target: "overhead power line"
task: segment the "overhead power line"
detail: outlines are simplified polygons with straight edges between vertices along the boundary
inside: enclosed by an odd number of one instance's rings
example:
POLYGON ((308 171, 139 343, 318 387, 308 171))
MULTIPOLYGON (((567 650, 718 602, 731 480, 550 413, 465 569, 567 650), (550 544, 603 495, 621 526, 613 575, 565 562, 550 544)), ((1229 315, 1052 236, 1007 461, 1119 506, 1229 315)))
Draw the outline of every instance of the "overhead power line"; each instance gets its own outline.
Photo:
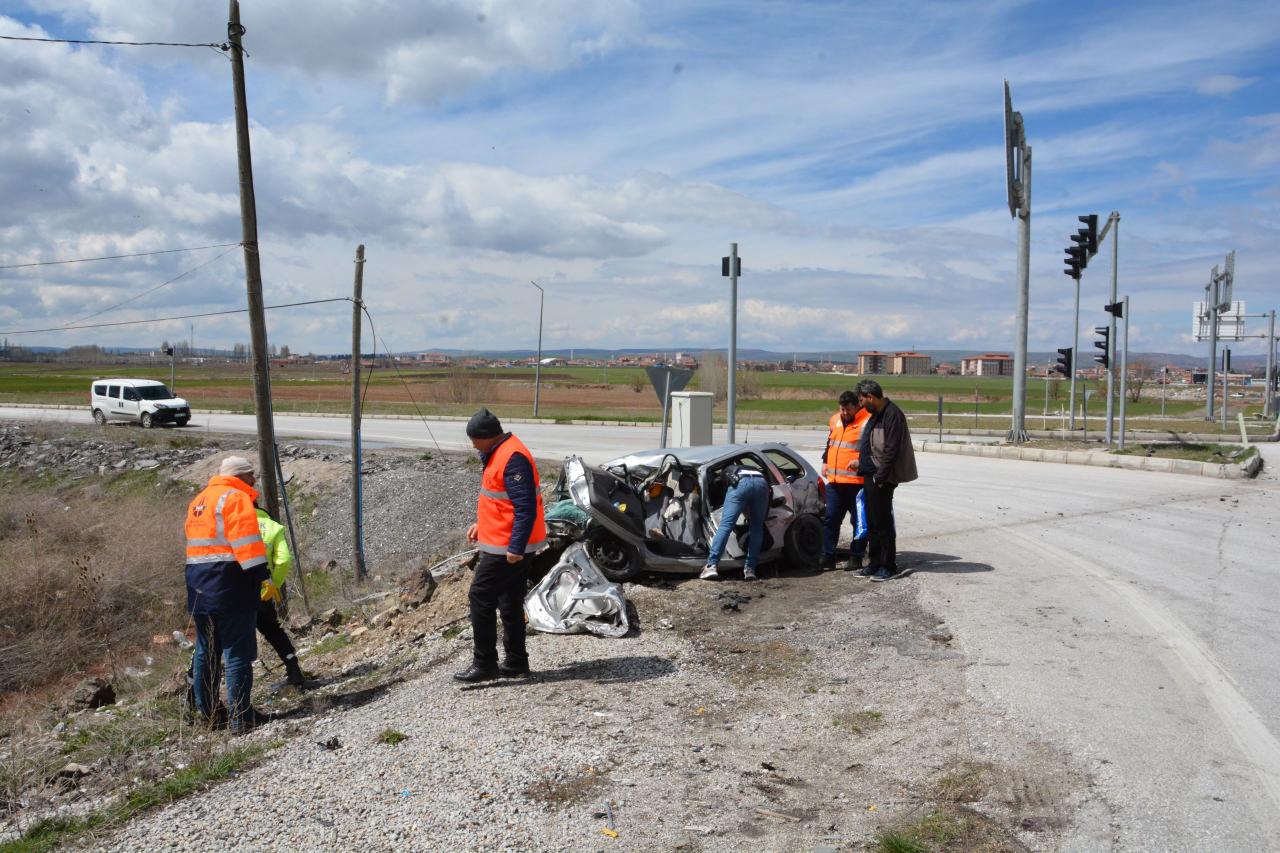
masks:
POLYGON ((206 47, 226 51, 230 49, 229 43, 188 43, 166 42, 140 42, 130 41, 53 38, 25 37, 0 35, 1 40, 53 43, 114 45, 125 46, 161 46, 184 47, 206 47))
MULTIPOLYGON (((111 327, 147 324, 241 313, 248 313, 246 308, 209 312, 139 320, 77 325, 71 325, 38 329, 0 331, 0 335, 14 335, 111 327)), ((296 307, 340 301, 353 301, 351 297, 336 297, 332 298, 264 306, 264 310, 296 307)))
POLYGON ((206 246, 188 247, 118 255, 38 262, 4 265, 0 265, 0 270, 90 262, 107 260, 122 259, 195 251, 216 248, 235 247, 243 244, 238 243, 211 244, 206 246))
POLYGON ((72 325, 81 323, 86 320, 96 317, 135 301, 175 282, 212 264, 231 253, 237 248, 239 244, 231 244, 230 248, 213 258, 195 266, 164 282, 125 300, 103 309, 72 321, 72 325))

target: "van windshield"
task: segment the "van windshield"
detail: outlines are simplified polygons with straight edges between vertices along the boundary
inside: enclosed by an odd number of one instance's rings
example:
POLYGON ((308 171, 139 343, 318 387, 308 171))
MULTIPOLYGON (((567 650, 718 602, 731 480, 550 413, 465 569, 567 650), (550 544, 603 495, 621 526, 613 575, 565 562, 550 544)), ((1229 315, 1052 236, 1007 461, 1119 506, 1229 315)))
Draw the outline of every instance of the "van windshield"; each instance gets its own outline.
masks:
POLYGON ((163 385, 149 385, 147 386, 138 386, 134 389, 143 400, 161 400, 170 399, 174 397, 173 393, 163 385))

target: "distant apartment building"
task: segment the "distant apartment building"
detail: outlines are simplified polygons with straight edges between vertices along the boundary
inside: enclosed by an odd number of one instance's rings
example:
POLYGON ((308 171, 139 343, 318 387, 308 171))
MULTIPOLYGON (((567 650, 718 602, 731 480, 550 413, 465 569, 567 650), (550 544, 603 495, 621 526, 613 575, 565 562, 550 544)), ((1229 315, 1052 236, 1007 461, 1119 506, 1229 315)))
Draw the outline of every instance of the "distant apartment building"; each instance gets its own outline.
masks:
POLYGON ((1004 354, 992 353, 966 357, 961 360, 961 375, 970 376, 1012 376, 1014 371, 1014 363, 1012 357, 1004 354))
POLYGON ((863 375, 874 375, 885 374, 889 372, 891 355, 877 351, 869 351, 858 354, 858 374, 863 375))
POLYGON ((915 352, 897 352, 892 357, 890 363, 890 373, 894 375, 928 375, 931 371, 931 356, 915 352))
POLYGON ((940 363, 935 367, 933 372, 937 375, 959 375, 959 370, 956 365, 949 363, 940 363))

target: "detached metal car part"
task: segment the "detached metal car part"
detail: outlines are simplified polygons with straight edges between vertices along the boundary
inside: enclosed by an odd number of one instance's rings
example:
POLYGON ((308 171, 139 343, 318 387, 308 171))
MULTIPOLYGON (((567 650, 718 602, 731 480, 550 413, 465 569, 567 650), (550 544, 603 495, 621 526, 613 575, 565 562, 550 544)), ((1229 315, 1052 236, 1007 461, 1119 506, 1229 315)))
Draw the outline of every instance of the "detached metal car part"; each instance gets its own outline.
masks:
MULTIPOLYGON (((600 466, 587 465, 579 456, 568 456, 552 497, 569 498, 592 519, 581 536, 591 560, 610 581, 628 581, 643 571, 687 573, 701 570, 719 521, 727 487, 726 472, 735 465, 761 470, 772 489, 760 562, 784 559, 795 569, 816 566, 822 555, 822 514, 825 508, 825 484, 810 464, 784 444, 766 443, 659 449, 624 456, 600 466)), ((744 560, 747 524, 742 518, 719 564, 722 569, 741 568, 744 560)))
POLYGON ((543 632, 564 634, 589 632, 601 636, 615 638, 624 636, 629 630, 626 603, 621 587, 608 581, 589 559, 584 544, 579 542, 569 545, 553 568, 525 597, 525 610, 530 627, 543 632))

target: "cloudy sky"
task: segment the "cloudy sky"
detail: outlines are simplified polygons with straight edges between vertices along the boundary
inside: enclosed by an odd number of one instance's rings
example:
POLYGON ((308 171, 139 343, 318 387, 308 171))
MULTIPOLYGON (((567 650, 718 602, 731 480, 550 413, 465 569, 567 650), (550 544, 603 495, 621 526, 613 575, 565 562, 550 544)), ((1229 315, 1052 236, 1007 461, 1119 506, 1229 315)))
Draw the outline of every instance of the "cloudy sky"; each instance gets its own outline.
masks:
MULTIPOLYGON (((1162 3, 934 2, 644 2, 640 0, 244 0, 242 8, 265 297, 268 304, 350 295, 355 244, 367 244, 365 296, 378 331, 392 349, 533 347, 537 334, 537 281, 547 289, 545 347, 720 347, 727 338, 728 285, 719 263, 735 240, 744 259, 739 345, 785 351, 878 348, 1010 349, 1013 339, 1016 230, 1005 203, 1001 81, 1008 77, 1035 155, 1030 347, 1043 350, 1070 344, 1073 290, 1060 261, 1078 214, 1121 212, 1119 289, 1131 296, 1135 350, 1192 352, 1190 313, 1214 264, 1237 249, 1236 295, 1254 312, 1280 307, 1280 15, 1273 2, 1162 3)), ((0 41, 0 265, 236 242, 241 236, 229 61, 214 48, 109 47, 0 41)), ((0 270, 0 332, 201 312, 244 307, 243 255, 215 249, 124 261, 0 270), (200 265, 186 277, 117 308, 99 313, 200 265)), ((218 0, 0 0, 0 35, 184 42, 223 42, 227 4, 218 0)), ((302 351, 337 352, 349 346, 350 306, 335 304, 268 312, 270 340, 302 351)), ((150 345, 189 334, 187 321, 18 336, 26 344, 150 345)), ((1101 323, 1110 280, 1107 250, 1084 273, 1081 328, 1101 323)), ((195 321, 196 346, 226 346, 249 339, 245 315, 195 321)))

